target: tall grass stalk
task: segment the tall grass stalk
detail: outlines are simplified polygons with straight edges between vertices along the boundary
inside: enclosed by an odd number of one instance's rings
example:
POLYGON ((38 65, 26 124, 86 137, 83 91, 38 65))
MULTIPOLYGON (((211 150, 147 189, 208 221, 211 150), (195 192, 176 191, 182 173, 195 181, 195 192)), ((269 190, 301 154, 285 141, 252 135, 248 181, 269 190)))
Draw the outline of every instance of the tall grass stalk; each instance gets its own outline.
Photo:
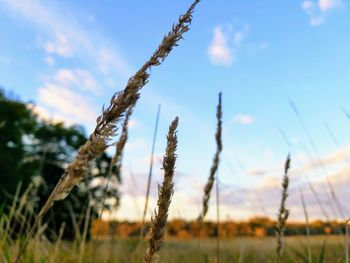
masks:
POLYGON ((283 246, 283 239, 286 227, 286 223, 289 215, 289 211, 286 207, 286 202, 288 195, 288 190, 289 182, 288 173, 290 166, 291 158, 290 160, 290 155, 288 155, 285 163, 283 180, 282 181, 282 192, 280 206, 278 213, 277 222, 276 232, 277 238, 276 259, 277 263, 281 263, 281 257, 283 246))
POLYGON ((146 191, 144 208, 142 218, 142 222, 140 232, 140 241, 143 236, 144 230, 145 220, 147 212, 148 206, 149 197, 151 181, 152 177, 153 167, 154 156, 155 146, 157 135, 159 119, 160 115, 161 106, 159 103, 158 108, 156 118, 152 143, 152 146, 150 160, 148 177, 146 191))
POLYGON ((216 148, 216 152, 214 156, 212 167, 211 166, 209 177, 204 189, 204 193, 202 205, 202 210, 198 218, 198 221, 203 221, 208 211, 211 191, 214 183, 215 177, 216 172, 217 172, 220 160, 220 154, 222 150, 222 141, 221 137, 222 129, 222 95, 223 94, 219 93, 219 101, 218 103, 216 117, 217 115, 217 128, 215 136, 217 149, 216 148))
POLYGON ((241 245, 239 253, 239 256, 238 263, 243 263, 244 257, 244 247, 245 246, 241 245))
POLYGON ((119 182, 120 180, 121 182, 121 176, 122 160, 125 146, 128 139, 128 130, 129 120, 133 110, 131 106, 127 111, 125 117, 122 128, 122 131, 120 137, 115 146, 115 153, 112 159, 109 167, 108 178, 109 180, 113 173, 117 176, 119 182))
MULTIPOLYGON (((332 184, 330 184, 332 197, 336 200, 335 201, 339 211, 340 211, 342 218, 343 221, 349 213, 346 208, 346 207, 343 206, 337 198, 337 197, 334 191, 332 184), (344 215, 346 214, 346 216, 344 215), (345 211, 345 214, 344 213, 345 211)), ((323 121, 326 130, 334 145, 339 149, 341 148, 339 141, 334 133, 331 128, 325 120, 324 123, 323 121)), ((346 156, 344 156, 343 161, 344 159, 344 163, 348 166, 350 165, 349 158, 346 156)))
POLYGON ((89 229, 89 225, 91 214, 91 208, 92 208, 90 203, 90 199, 91 197, 89 195, 89 200, 88 205, 86 211, 84 223, 82 239, 80 246, 79 257, 79 263, 82 263, 83 261, 83 257, 85 250, 86 246, 87 236, 89 229))
POLYGON ((349 241, 348 234, 349 236, 348 224, 350 219, 347 219, 345 223, 345 243, 344 247, 345 253, 345 263, 349 263, 349 241))
POLYGON ((303 192, 302 191, 300 187, 300 196, 303 209, 305 220, 306 226, 305 224, 306 230, 307 245, 308 255, 308 262, 311 263, 312 263, 311 243, 310 239, 310 235, 309 218, 308 213, 306 205, 304 198, 303 192))
POLYGON ((20 182, 17 186, 16 190, 11 207, 10 208, 9 215, 8 215, 5 229, 4 234, 2 237, 2 241, 7 243, 7 239, 10 234, 11 226, 12 221, 15 216, 16 212, 17 203, 19 199, 20 192, 22 184, 22 182, 20 182))
POLYGON ((74 231, 75 236, 74 243, 74 248, 76 248, 81 241, 80 225, 79 224, 77 219, 77 215, 74 213, 73 208, 71 204, 72 203, 69 203, 67 204, 69 213, 71 218, 74 231))
POLYGON ((24 220, 24 222, 28 219, 25 217, 23 217, 23 209, 24 211, 29 202, 30 195, 35 186, 34 183, 30 183, 27 187, 25 191, 19 199, 18 202, 18 208, 17 206, 14 216, 15 221, 16 219, 16 223, 17 223, 22 220, 22 223, 24 220))
POLYGON ((330 191, 331 196, 333 200, 336 205, 336 207, 342 220, 344 220, 345 216, 343 207, 335 192, 332 184, 328 177, 326 180, 326 181, 330 191))
POLYGON ((216 252, 217 262, 220 262, 220 200, 219 183, 219 173, 217 170, 216 175, 216 206, 217 224, 217 235, 216 252))
MULTIPOLYGON (((319 154, 315 143, 302 117, 302 116, 294 102, 290 99, 288 99, 290 105, 292 109, 299 121, 303 129, 309 143, 314 154, 316 158, 316 161, 321 168, 322 175, 326 178, 326 182, 329 190, 329 194, 327 194, 327 190, 324 190, 333 213, 336 218, 337 216, 337 211, 338 209, 338 213, 342 214, 342 210, 340 205, 340 208, 334 206, 333 201, 340 204, 340 203, 335 192, 334 192, 330 182, 327 176, 324 165, 319 154)), ((314 158, 305 151, 311 162, 315 159, 314 158)))
POLYGON ((62 239, 63 234, 65 229, 65 222, 63 222, 60 227, 58 237, 55 243, 54 251, 51 259, 51 262, 55 262, 56 260, 56 258, 59 252, 62 239))
POLYGON ((167 136, 167 144, 165 154, 163 160, 164 179, 162 184, 159 188, 158 193, 158 208, 155 212, 155 216, 152 217, 150 235, 148 243, 148 248, 145 254, 144 258, 144 262, 148 263, 153 262, 153 258, 160 249, 163 242, 164 236, 165 226, 167 221, 169 208, 174 191, 174 186, 173 179, 175 168, 176 159, 177 139, 177 134, 178 118, 177 116, 171 124, 167 136))
POLYGON ((34 235, 43 217, 56 201, 64 199, 70 192, 73 187, 79 184, 85 175, 90 163, 104 152, 109 145, 111 140, 116 134, 118 125, 120 120, 128 108, 134 106, 140 97, 140 90, 147 84, 150 74, 152 68, 161 64, 172 50, 183 37, 183 34, 188 31, 192 20, 192 15, 196 6, 201 0, 195 0, 184 15, 180 16, 179 20, 172 28, 169 33, 165 35, 161 43, 148 61, 137 71, 135 75, 130 78, 124 90, 114 94, 110 101, 110 105, 106 108, 102 108, 102 113, 96 120, 96 127, 84 145, 80 147, 75 158, 66 170, 64 174, 60 179, 44 205, 41 209, 36 218, 33 225, 17 255, 15 263, 19 262, 29 242, 34 235))
MULTIPOLYGON (((121 176, 122 160, 123 156, 124 148, 128 139, 128 131, 129 119, 132 113, 132 106, 126 112, 121 134, 115 146, 115 151, 113 157, 110 162, 107 176, 105 188, 103 190, 103 196, 100 210, 97 219, 99 221, 101 220, 104 210, 107 197, 108 187, 109 189, 111 179, 114 173, 116 176, 119 183, 121 180, 121 176)), ((95 241, 98 241, 100 236, 100 229, 101 225, 99 223, 97 226, 97 232, 96 236, 95 241)), ((95 262, 96 248, 97 250, 98 243, 95 244, 93 255, 93 262, 95 262)))
MULTIPOLYGON (((121 134, 115 146, 115 153, 113 157, 110 162, 106 183, 103 192, 103 197, 101 207, 98 215, 96 220, 100 221, 104 212, 105 204, 107 198, 107 194, 113 174, 117 177, 118 184, 121 180, 122 159, 125 146, 128 139, 128 129, 129 119, 132 113, 133 108, 131 106, 127 111, 125 117, 122 128, 121 134)), ((93 249, 93 254, 92 258, 93 258, 92 262, 95 262, 96 252, 101 230, 100 232, 98 228, 97 232, 96 239, 95 237, 96 245, 93 249)), ((100 225, 97 226, 100 228, 100 225)), ((116 201, 119 202, 119 200, 116 201)))
MULTIPOLYGON (((321 200, 319 195, 315 188, 312 184, 308 177, 304 178, 306 179, 308 186, 315 199, 317 204, 319 207, 322 214, 326 220, 326 222, 330 224, 330 218, 326 209, 322 201, 321 200)), ((281 135, 286 144, 289 148, 291 150, 293 149, 292 145, 289 140, 287 136, 283 130, 281 129, 279 129, 281 135)), ((308 155, 310 162, 312 159, 308 154, 305 148, 303 147, 304 152, 307 157, 308 155)), ((299 161, 299 166, 302 166, 301 162, 299 161)), ((298 159, 296 159, 297 160, 298 162, 298 159)))

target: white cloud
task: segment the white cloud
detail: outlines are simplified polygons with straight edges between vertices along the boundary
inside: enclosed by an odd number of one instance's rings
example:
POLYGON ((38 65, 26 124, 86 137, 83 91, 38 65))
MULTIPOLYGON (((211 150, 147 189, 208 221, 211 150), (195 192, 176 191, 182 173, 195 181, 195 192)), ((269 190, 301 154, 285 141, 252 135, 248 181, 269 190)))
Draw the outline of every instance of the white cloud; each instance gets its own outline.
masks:
MULTIPOLYGON (((275 218, 280 200, 282 178, 283 172, 283 164, 281 164, 275 169, 271 169, 266 173, 257 170, 252 172, 264 175, 258 178, 258 183, 245 187, 239 187, 232 184, 225 184, 220 181, 220 204, 222 215, 231 215, 235 219, 245 219, 254 216, 268 216, 275 218)), ((206 181, 206 176, 201 177, 192 173, 182 175, 185 180, 179 180, 179 176, 182 172, 177 171, 175 185, 175 193, 173 202, 169 214, 169 218, 179 217, 179 211, 182 217, 188 219, 195 219, 198 215, 201 205, 203 188, 206 181)), ((138 220, 141 216, 128 208, 133 207, 140 207, 142 211, 145 190, 144 186, 147 179, 147 167, 146 163, 142 164, 143 169, 139 168, 139 159, 134 166, 137 170, 133 175, 130 169, 125 168, 124 175, 128 177, 133 177, 133 180, 125 180, 125 184, 122 185, 123 196, 122 201, 122 206, 117 213, 118 218, 138 220)), ((303 213, 300 201, 299 188, 303 192, 309 213, 310 219, 323 218, 323 215, 310 189, 307 181, 299 180, 291 170, 290 177, 290 183, 288 191, 289 195, 287 201, 287 206, 291 213, 291 219, 298 220, 303 219, 303 213)), ((349 185, 349 166, 345 166, 335 172, 329 173, 329 178, 340 202, 344 207, 345 212, 350 209, 350 205, 346 201, 349 185)), ((332 218, 337 216, 331 213, 331 206, 327 197, 328 193, 328 189, 324 180, 320 180, 311 182, 316 192, 324 207, 332 218)), ((162 180, 162 172, 158 166, 154 170, 156 173, 152 182, 149 208, 152 212, 153 207, 156 206, 157 194, 157 184, 162 180)), ((210 199, 207 220, 214 220, 216 215, 215 198, 210 199)), ((341 149, 322 159, 337 159, 345 150, 341 149)), ((147 154, 149 149, 145 149, 147 154)))
POLYGON ((49 111, 49 110, 44 107, 43 107, 36 105, 29 103, 31 104, 27 104, 28 108, 30 108, 32 111, 38 118, 48 122, 55 123, 62 122, 65 120, 58 118, 60 117, 54 118, 53 116, 49 111))
POLYGON ((304 0, 301 5, 302 8, 309 18, 309 22, 311 26, 318 26, 324 23, 326 20, 328 14, 331 10, 339 8, 343 5, 341 0, 317 0, 319 1, 313 0, 304 0))
POLYGON ((309 0, 306 0, 302 2, 302 9, 306 11, 313 9, 315 5, 314 2, 313 2, 309 0))
POLYGON ((318 26, 324 23, 325 19, 324 17, 312 17, 314 18, 310 18, 310 25, 313 26, 318 26))
POLYGON ((247 169, 246 172, 247 175, 260 176, 265 176, 269 171, 264 169, 260 169, 254 168, 252 169, 247 169))
POLYGON ((280 177, 272 176, 268 176, 270 175, 266 176, 265 176, 263 180, 257 187, 259 189, 266 189, 276 188, 278 189, 281 185, 282 180, 281 179, 280 177))
POLYGON ((213 33, 213 39, 208 49, 208 53, 210 60, 213 64, 218 65, 228 66, 234 63, 236 59, 238 51, 241 49, 244 42, 248 34, 249 28, 250 27, 246 26, 241 29, 236 29, 231 26, 224 30, 222 26, 219 25, 214 28, 213 33))
POLYGON ((96 106, 90 102, 91 95, 99 94, 99 89, 94 78, 89 71, 81 69, 71 69, 63 68, 58 70, 51 75, 44 78, 44 83, 38 89, 38 103, 33 110, 43 119, 55 122, 63 121, 69 124, 86 124, 89 128, 93 126, 98 111, 96 106))
POLYGON ((128 123, 128 128, 131 129, 136 129, 134 128, 139 127, 140 124, 139 123, 136 119, 130 119, 128 123))
POLYGON ((138 138, 134 139, 130 139, 126 145, 125 144, 125 149, 127 149, 127 151, 136 151, 148 153, 150 146, 149 148, 149 144, 145 139, 141 138, 138 138))
POLYGON ((118 74, 123 77, 128 77, 131 71, 128 65, 116 47, 107 38, 102 36, 98 33, 93 31, 73 18, 74 17, 57 2, 45 2, 33 0, 22 1, 18 0, 0 0, 0 5, 10 10, 16 19, 24 19, 36 28, 40 35, 40 39, 44 39, 40 44, 47 56, 56 56, 64 58, 74 58, 91 64, 92 67, 100 68, 101 62, 101 54, 108 50, 108 55, 111 59, 107 60, 103 60, 104 72, 107 67, 109 69, 108 73, 118 74))
POLYGON ((99 88, 96 81, 90 72, 86 70, 78 69, 68 69, 64 68, 66 69, 61 69, 56 72, 53 77, 56 82, 67 87, 74 86, 78 88, 82 91, 89 91, 95 94, 99 94, 99 88))
MULTIPOLYGON (((292 166, 290 170, 290 175, 296 180, 301 180, 305 176, 307 176, 314 181, 324 180, 324 176, 321 177, 316 171, 324 171, 326 174, 323 175, 328 176, 327 169, 330 170, 344 161, 349 162, 350 160, 350 146, 345 146, 338 149, 323 156, 319 156, 320 160, 314 159, 310 160, 309 156, 297 154, 292 154, 292 166), (294 164, 298 162, 298 166, 294 164)), ((266 168, 255 168, 251 167, 246 169, 245 173, 248 175, 262 176, 271 175, 275 176, 279 174, 281 169, 279 164, 278 166, 266 168)))
POLYGON ((350 156, 350 146, 346 146, 344 147, 339 149, 324 156, 322 156, 318 159, 314 158, 315 159, 311 160, 305 156, 306 161, 302 166, 298 168, 293 170, 293 174, 305 174, 305 173, 314 171, 318 169, 323 169, 328 166, 334 165, 345 160, 349 160, 350 156))
POLYGON ((233 122, 236 123, 244 125, 248 125, 253 123, 254 122, 254 118, 250 115, 246 114, 236 114, 233 118, 233 122))
POLYGON ((128 71, 126 71, 125 65, 122 58, 121 59, 120 55, 109 48, 103 48, 99 51, 97 61, 99 69, 105 74, 107 75, 112 72, 113 72, 113 69, 117 69, 118 71, 123 72, 128 75, 128 71))
POLYGON ((56 34, 55 38, 53 41, 49 41, 45 43, 44 44, 44 48, 48 55, 56 54, 59 55, 63 57, 72 57, 74 52, 74 50, 72 46, 72 42, 71 44, 68 39, 65 35, 61 34, 56 34))
POLYGON ((228 65, 232 64, 233 60, 233 55, 228 43, 227 37, 219 25, 214 30, 214 37, 210 46, 208 50, 211 62, 214 64, 221 65, 228 65))
POLYGON ((340 7, 341 3, 341 1, 339 0, 319 0, 318 4, 321 11, 325 12, 335 8, 340 7))
POLYGON ((41 109, 45 109, 44 113, 47 119, 50 114, 50 118, 59 119, 63 119, 67 124, 79 123, 83 123, 89 126, 91 126, 97 115, 97 112, 93 109, 96 108, 86 101, 86 97, 81 95, 74 91, 63 86, 48 83, 39 89, 38 93, 39 105, 41 109))
POLYGON ((22 21, 35 29, 37 33, 38 45, 43 51, 43 59, 48 66, 54 65, 58 67, 69 58, 69 63, 63 64, 77 65, 76 68, 62 68, 53 73, 44 74, 43 82, 38 89, 37 93, 38 99, 38 105, 35 110, 40 116, 46 119, 62 120, 69 124, 76 123, 84 124, 92 129, 98 110, 90 101, 96 100, 95 95, 103 95, 102 87, 96 83, 104 83, 112 77, 119 80, 129 77, 131 70, 116 47, 105 37, 92 30, 75 18, 61 3, 32 0, 23 1, 17 0, 0 0, 0 8, 5 10, 16 19, 22 21))
MULTIPOLYGON (((283 171, 283 163, 272 169, 249 171, 253 174, 259 175, 257 184, 252 184, 247 187, 239 187, 233 184, 226 184, 220 182, 220 204, 222 215, 231 215, 235 219, 246 219, 253 216, 268 216, 275 218, 280 200, 283 171)), ((187 174, 183 175, 184 180, 175 182, 175 194, 170 213, 168 218, 173 218, 178 216, 181 211, 181 217, 188 219, 195 219, 198 215, 201 205, 203 188, 206 181, 205 175, 201 178, 196 174, 187 174), (188 193, 185 189, 189 184, 190 188, 188 193), (181 208, 180 212, 178 206, 181 208)), ((302 190, 308 209, 310 219, 324 218, 319 206, 310 190, 309 182, 296 178, 292 169, 289 174, 290 182, 288 191, 287 208, 290 209, 292 220, 302 220, 304 217, 301 203, 299 190, 302 190)), ((135 174, 138 179, 131 181, 125 180, 125 185, 123 185, 123 192, 122 207, 118 213, 118 217, 137 220, 141 217, 133 212, 129 213, 128 209, 136 204, 130 200, 136 201, 137 205, 142 208, 143 196, 145 190, 143 186, 147 177, 145 172, 136 172, 135 174)), ((348 164, 343 167, 339 167, 335 172, 326 173, 333 187, 336 191, 337 197, 344 208, 344 213, 350 209, 350 205, 346 202, 349 185, 349 174, 350 168, 348 164)), ((323 205, 332 219, 338 215, 333 214, 331 205, 328 198, 328 188, 324 179, 316 181, 310 181, 323 205)), ((348 153, 349 147, 345 147, 329 154, 321 158, 328 164, 339 159, 340 160, 348 153)), ((159 178, 153 180, 152 185, 150 210, 156 205, 156 183, 161 180, 162 172, 157 168, 154 170, 159 172, 159 178)), ((215 198, 210 198, 207 220, 214 220, 216 215, 215 198)), ((129 176, 128 170, 124 175, 129 176)), ((178 171, 175 179, 180 175, 178 171)), ((223 178, 223 170, 220 177, 223 178)))
POLYGON ((66 69, 61 69, 56 72, 54 77, 57 81, 62 83, 65 84, 74 83, 76 81, 76 77, 72 70, 66 69))
POLYGON ((322 24, 325 20, 325 16, 319 12, 318 6, 312 1, 310 0, 306 0, 302 2, 302 8, 309 18, 309 22, 311 26, 317 26, 322 24))

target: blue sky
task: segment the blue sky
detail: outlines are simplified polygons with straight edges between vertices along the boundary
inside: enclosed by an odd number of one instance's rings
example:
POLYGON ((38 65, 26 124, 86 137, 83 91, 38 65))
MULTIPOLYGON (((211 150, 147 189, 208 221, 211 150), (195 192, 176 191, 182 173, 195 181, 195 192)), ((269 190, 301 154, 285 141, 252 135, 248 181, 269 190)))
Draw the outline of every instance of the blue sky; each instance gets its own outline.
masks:
MULTIPOLYGON (((293 218, 301 218, 299 188, 305 193, 312 217, 323 217, 307 185, 307 180, 312 181, 330 210, 331 204, 324 190, 326 178, 331 181, 344 205, 350 210, 346 197, 349 167, 345 160, 350 153, 349 140, 350 122, 340 108, 349 109, 350 81, 350 16, 347 0, 247 1, 202 1, 195 12, 191 30, 169 56, 161 67, 153 69, 149 84, 145 87, 132 119, 130 131, 130 140, 125 153, 123 199, 121 209, 114 214, 118 218, 138 219, 143 198, 154 123, 158 103, 162 105, 159 132, 156 148, 156 170, 152 187, 152 207, 155 203, 156 184, 161 182, 160 160, 165 146, 165 136, 169 122, 178 114, 180 118, 176 190, 170 216, 194 218, 198 215, 203 188, 215 149, 215 113, 218 92, 223 91, 224 129, 223 133, 224 149, 219 173, 222 192, 222 214, 231 218, 243 218, 256 214, 275 216, 278 200, 280 179, 286 154, 292 152, 291 196, 289 200, 293 218), (290 107, 289 98, 296 105, 302 117, 301 122, 290 107), (337 139, 337 146, 332 140, 324 124, 328 125, 337 139), (285 133, 293 147, 288 147, 279 130, 285 133)), ((20 96, 26 102, 35 102, 38 115, 55 121, 64 120, 67 124, 80 123, 90 132, 103 104, 107 104, 113 93, 124 88, 126 81, 149 57, 181 13, 190 5, 190 1, 102 1, 34 1, 0 0, 0 85, 20 96)), ((215 218, 214 208, 210 207, 209 218, 215 218)))

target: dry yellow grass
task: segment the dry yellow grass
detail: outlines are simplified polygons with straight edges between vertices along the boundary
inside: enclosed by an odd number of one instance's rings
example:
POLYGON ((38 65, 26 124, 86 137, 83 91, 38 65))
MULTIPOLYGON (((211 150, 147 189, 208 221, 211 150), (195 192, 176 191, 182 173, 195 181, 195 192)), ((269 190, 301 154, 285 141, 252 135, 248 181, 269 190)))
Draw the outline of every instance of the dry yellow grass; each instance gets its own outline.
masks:
POLYGON ((73 187, 80 183, 85 175, 91 161, 101 155, 107 148, 111 139, 116 135, 118 126, 120 120, 127 110, 135 105, 140 96, 140 91, 146 84, 150 75, 150 71, 152 67, 160 65, 176 45, 182 38, 183 34, 188 31, 192 18, 192 14, 196 6, 201 0, 195 0, 184 15, 181 15, 176 25, 174 25, 169 33, 165 35, 161 43, 151 57, 129 80, 124 90, 120 92, 115 93, 111 99, 110 104, 107 108, 102 110, 102 114, 96 119, 96 126, 93 132, 89 137, 85 144, 81 146, 75 158, 66 170, 47 200, 45 204, 41 209, 36 218, 32 228, 27 237, 15 261, 18 263, 28 243, 35 233, 44 215, 52 206, 55 201, 62 200, 69 194, 73 187))
POLYGON ((155 216, 152 217, 150 234, 148 248, 145 254, 144 258, 144 262, 148 263, 153 262, 153 258, 155 257, 156 253, 158 253, 163 242, 165 227, 167 220, 168 216, 168 212, 174 190, 174 185, 173 178, 175 170, 176 156, 177 141, 177 137, 176 132, 178 124, 178 117, 176 117, 174 121, 170 125, 167 137, 167 145, 163 161, 164 179, 162 184, 159 189, 158 198, 158 208, 155 212, 155 216))
POLYGON ((215 136, 217 149, 216 150, 214 157, 213 162, 208 179, 208 180, 204 188, 204 193, 202 206, 202 210, 198 218, 198 221, 202 221, 206 215, 208 211, 209 206, 208 206, 210 198, 211 190, 212 190, 215 179, 215 175, 218 169, 220 158, 220 154, 222 150, 222 141, 221 137, 222 129, 222 95, 220 92, 219 97, 219 101, 218 103, 216 117, 217 115, 217 128, 215 136))

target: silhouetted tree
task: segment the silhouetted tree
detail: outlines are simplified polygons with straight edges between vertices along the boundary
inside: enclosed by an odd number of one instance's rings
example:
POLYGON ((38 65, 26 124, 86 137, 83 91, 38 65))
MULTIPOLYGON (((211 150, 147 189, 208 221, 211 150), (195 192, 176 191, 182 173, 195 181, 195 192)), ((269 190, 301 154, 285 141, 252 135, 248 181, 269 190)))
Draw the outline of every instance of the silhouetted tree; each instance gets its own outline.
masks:
MULTIPOLYGON (((8 96, 0 89, 0 204, 12 198, 19 183, 23 183, 21 189, 25 190, 32 181, 41 182, 35 190, 35 211, 37 212, 44 203, 78 150, 81 145, 87 140, 84 130, 81 126, 66 127, 63 123, 51 123, 38 119, 28 105, 8 96)), ((111 158, 104 153, 100 158, 96 159, 87 172, 84 182, 74 189, 66 199, 60 202, 56 202, 54 206, 46 216, 44 221, 48 224, 47 235, 51 240, 55 238, 63 222, 65 222, 65 230, 62 237, 69 240, 80 236, 84 225, 84 220, 88 205, 92 205, 90 218, 96 218, 103 204, 105 208, 116 208, 119 203, 119 180, 115 180, 115 174, 107 180, 111 158), (105 187, 108 180, 108 188, 105 187)))

